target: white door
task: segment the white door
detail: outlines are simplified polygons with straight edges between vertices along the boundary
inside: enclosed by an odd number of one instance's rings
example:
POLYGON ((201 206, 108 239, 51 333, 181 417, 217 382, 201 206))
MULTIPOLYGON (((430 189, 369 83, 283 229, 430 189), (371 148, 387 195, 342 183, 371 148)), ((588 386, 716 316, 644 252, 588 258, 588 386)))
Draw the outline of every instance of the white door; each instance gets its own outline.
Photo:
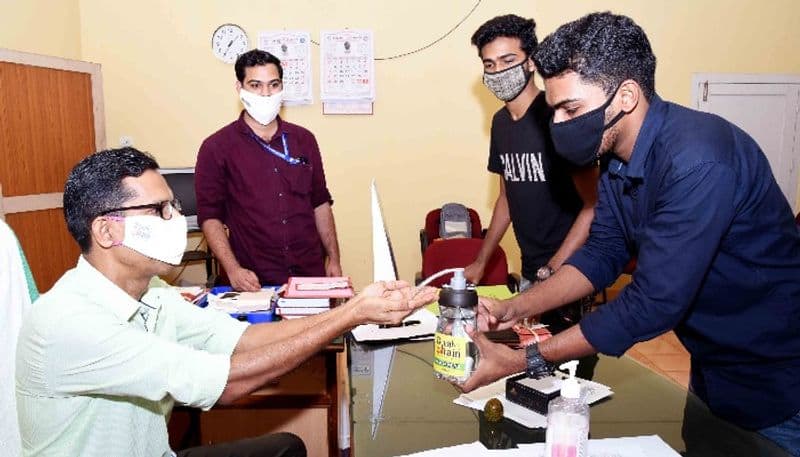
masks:
POLYGON ((797 211, 798 189, 798 172, 800 149, 799 126, 798 121, 800 110, 800 77, 771 75, 711 74, 695 74, 693 81, 693 97, 694 105, 698 110, 717 114, 737 125, 751 135, 758 143, 767 157, 776 179, 793 210, 797 211))

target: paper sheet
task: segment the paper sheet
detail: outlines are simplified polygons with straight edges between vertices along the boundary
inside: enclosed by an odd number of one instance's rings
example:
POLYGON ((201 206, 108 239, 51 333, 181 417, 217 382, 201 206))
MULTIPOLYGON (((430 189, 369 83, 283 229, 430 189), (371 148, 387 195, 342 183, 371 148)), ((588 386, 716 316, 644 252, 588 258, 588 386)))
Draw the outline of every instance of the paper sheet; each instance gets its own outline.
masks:
MULTIPOLYGON (((600 439, 589 440, 588 447, 588 457, 681 457, 678 453, 670 447, 657 435, 644 436, 600 439)), ((397 457, 448 457, 456 455, 462 456, 477 457, 495 456, 500 457, 545 457, 545 443, 525 444, 520 444, 517 449, 494 450, 487 449, 479 442, 465 444, 435 449, 397 457)))
MULTIPOLYGON (((505 383, 507 378, 503 378, 493 383, 458 397, 452 401, 457 404, 481 411, 489 399, 496 398, 503 404, 505 417, 529 428, 541 428, 546 427, 546 417, 534 411, 512 402, 505 397, 505 383)), ((579 378, 583 389, 587 389, 587 401, 591 404, 596 402, 613 394, 613 392, 608 386, 579 378)))
MULTIPOLYGON (((680 457, 680 454, 671 448, 657 435, 600 439, 590 439, 588 443, 588 457, 680 457)), ((524 455, 531 457, 544 457, 545 447, 545 443, 537 443, 533 444, 524 444, 519 446, 520 450, 524 451, 524 455)))
POLYGON ((407 317, 403 322, 419 322, 418 324, 410 325, 405 325, 401 327, 380 328, 378 325, 370 324, 358 326, 351 331, 354 338, 359 342, 373 342, 414 339, 419 340, 432 339, 437 327, 438 319, 436 315, 424 308, 416 311, 407 317))

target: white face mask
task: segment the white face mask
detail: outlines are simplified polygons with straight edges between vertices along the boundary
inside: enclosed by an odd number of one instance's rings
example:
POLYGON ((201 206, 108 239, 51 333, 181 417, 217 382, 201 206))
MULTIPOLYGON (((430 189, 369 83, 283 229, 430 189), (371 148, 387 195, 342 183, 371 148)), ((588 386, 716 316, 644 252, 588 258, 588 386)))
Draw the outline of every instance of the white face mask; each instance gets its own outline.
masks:
POLYGON ((125 246, 147 257, 174 265, 179 265, 187 245, 187 224, 185 216, 176 213, 168 220, 164 220, 160 216, 142 215, 124 216, 124 240, 115 244, 125 246))
POLYGON ((262 96, 248 91, 242 88, 239 92, 240 99, 249 115, 260 124, 267 125, 275 119, 279 112, 282 102, 283 91, 275 93, 269 96, 262 96))

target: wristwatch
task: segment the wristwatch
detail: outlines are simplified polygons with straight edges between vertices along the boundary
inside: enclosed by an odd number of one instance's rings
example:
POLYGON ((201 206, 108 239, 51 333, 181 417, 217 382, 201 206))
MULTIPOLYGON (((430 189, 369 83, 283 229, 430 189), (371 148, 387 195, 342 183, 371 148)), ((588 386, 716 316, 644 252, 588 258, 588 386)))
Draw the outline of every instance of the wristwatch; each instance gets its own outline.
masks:
POLYGON ((555 364, 552 363, 544 359, 538 349, 538 343, 534 343, 526 346, 526 375, 530 378, 537 379, 554 374, 555 369, 555 364))
POLYGON ((546 265, 539 268, 536 273, 536 281, 543 281, 547 279, 552 276, 556 272, 553 268, 548 265, 546 265))

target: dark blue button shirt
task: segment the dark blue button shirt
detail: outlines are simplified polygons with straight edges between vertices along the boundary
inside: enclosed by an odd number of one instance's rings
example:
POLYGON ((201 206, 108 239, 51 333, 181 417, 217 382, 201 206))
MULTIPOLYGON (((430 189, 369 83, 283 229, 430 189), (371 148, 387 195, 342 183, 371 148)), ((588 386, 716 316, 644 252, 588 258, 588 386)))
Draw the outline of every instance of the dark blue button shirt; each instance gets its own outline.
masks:
POLYGON ((800 410, 800 240, 788 202, 780 191, 764 154, 749 135, 720 117, 668 103, 654 95, 628 164, 612 157, 599 183, 599 199, 588 243, 567 262, 579 269, 598 290, 614 281, 632 255, 639 259, 632 281, 617 298, 584 318, 580 327, 588 340, 599 352, 619 356, 636 342, 645 341, 673 328, 692 356, 692 387, 714 413, 741 426, 756 429, 780 423, 800 410))

